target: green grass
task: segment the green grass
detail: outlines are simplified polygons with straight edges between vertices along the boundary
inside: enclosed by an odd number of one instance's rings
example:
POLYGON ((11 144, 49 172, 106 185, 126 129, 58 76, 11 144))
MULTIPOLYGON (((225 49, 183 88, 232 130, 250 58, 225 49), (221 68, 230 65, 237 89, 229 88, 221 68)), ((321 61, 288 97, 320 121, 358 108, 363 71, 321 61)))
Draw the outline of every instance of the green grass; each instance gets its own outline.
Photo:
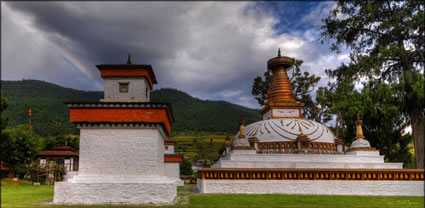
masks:
POLYGON ((225 208, 248 207, 298 207, 302 208, 313 207, 342 207, 346 208, 373 207, 384 207, 388 208, 392 207, 396 208, 403 207, 407 207, 411 208, 416 207, 424 207, 424 199, 421 197, 380 197, 358 196, 321 196, 299 195, 290 195, 268 194, 261 195, 249 194, 241 194, 223 195, 199 195, 190 197, 190 207, 221 207, 225 208))
POLYGON ((46 185, 34 186, 29 182, 22 181, 16 182, 6 180, 2 181, 1 192, 1 207, 32 207, 32 203, 38 203, 45 202, 53 200, 53 185, 46 185))
MULTIPOLYGON (((288 207, 306 208, 309 207, 342 207, 346 208, 381 207, 396 208, 403 207, 416 208, 424 207, 424 197, 380 197, 358 196, 316 196, 302 195, 256 194, 230 194, 226 195, 220 194, 198 194, 193 192, 195 185, 187 185, 184 187, 179 187, 177 205, 167 206, 155 206, 153 207, 187 208, 217 207, 224 208, 249 207, 263 207, 267 208, 288 207)), ((2 181, 1 200, 1 207, 9 208, 22 207, 55 208, 59 207, 80 208, 96 208, 105 207, 100 205, 94 206, 88 206, 76 205, 72 206, 56 205, 44 205, 39 203, 44 202, 51 202, 53 199, 53 185, 31 186, 33 185, 21 181, 17 183, 5 180, 7 181, 2 181)), ((153 206, 127 206, 119 205, 117 206, 108 206, 113 208, 126 207, 134 208, 139 207, 151 207, 153 206)))

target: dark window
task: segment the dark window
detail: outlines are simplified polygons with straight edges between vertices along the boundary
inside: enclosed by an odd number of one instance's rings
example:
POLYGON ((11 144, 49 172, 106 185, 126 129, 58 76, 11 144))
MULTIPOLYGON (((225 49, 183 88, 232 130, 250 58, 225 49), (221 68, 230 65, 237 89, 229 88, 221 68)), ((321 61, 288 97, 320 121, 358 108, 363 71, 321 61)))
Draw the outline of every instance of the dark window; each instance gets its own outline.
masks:
POLYGON ((64 165, 64 159, 56 159, 56 165, 64 165))
POLYGON ((129 90, 129 83, 127 82, 125 83, 119 83, 119 92, 123 93, 127 93, 129 90))

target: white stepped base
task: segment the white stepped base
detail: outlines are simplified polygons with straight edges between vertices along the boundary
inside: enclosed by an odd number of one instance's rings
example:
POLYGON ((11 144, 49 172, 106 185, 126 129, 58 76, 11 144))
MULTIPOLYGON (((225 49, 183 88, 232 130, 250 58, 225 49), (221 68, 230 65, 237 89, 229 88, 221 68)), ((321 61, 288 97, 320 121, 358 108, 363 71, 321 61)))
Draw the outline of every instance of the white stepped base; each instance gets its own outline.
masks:
POLYGON ((331 154, 253 154, 244 154, 233 152, 222 158, 215 164, 211 168, 325 168, 370 169, 403 169, 403 163, 384 163, 384 156, 380 156, 378 151, 354 151, 347 155, 331 154))
POLYGON ((169 178, 163 177, 114 177, 99 177, 96 179, 93 177, 85 177, 77 176, 66 182, 56 182, 54 189, 54 203, 59 204, 158 204, 171 203, 175 198, 177 194, 177 181, 169 178))
POLYGON ((233 193, 262 194, 294 194, 317 195, 357 195, 380 196, 424 196, 424 181, 348 181, 302 180, 235 180, 206 180, 198 179, 198 190, 202 193, 222 193, 226 194, 233 193))

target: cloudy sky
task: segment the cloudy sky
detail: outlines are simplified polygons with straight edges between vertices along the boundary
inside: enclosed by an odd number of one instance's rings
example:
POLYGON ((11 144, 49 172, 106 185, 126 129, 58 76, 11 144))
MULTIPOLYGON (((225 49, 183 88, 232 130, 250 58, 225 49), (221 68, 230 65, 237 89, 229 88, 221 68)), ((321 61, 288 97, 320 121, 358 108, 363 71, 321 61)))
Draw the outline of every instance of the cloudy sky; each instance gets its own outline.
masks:
POLYGON ((323 70, 335 68, 343 62, 348 62, 347 53, 337 54, 329 50, 329 45, 319 43, 321 19, 328 15, 335 2, 300 2, 100 2, 1 2, 1 80, 37 79, 51 82, 62 86, 85 90, 103 90, 103 83, 95 64, 125 64, 130 52, 133 64, 151 64, 159 83, 155 88, 171 87, 181 90, 201 99, 223 100, 253 108, 261 108, 251 94, 253 79, 266 71, 266 61, 277 55, 277 49, 281 48, 283 55, 305 60, 302 69, 322 77, 320 85, 326 85, 328 79, 323 70))

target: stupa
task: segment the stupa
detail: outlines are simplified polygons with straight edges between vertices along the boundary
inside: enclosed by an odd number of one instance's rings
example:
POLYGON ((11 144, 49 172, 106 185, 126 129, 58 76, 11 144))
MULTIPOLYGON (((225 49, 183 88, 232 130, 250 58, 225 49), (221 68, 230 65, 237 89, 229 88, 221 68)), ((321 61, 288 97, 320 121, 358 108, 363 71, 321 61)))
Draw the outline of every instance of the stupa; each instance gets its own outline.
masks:
POLYGON ((124 204, 169 203, 173 201, 177 192, 177 186, 181 181, 178 176, 178 162, 182 161, 179 156, 165 150, 164 142, 168 147, 170 142, 165 140, 171 133, 171 126, 174 120, 170 105, 165 103, 156 103, 150 102, 150 91, 157 82, 151 65, 144 65, 132 64, 129 55, 127 64, 103 65, 97 65, 104 82, 104 99, 98 102, 66 102, 70 112, 70 121, 80 129, 80 151, 79 170, 78 174, 63 182, 56 182, 54 190, 54 203, 65 204, 124 204))
POLYGON ((240 129, 232 143, 228 142, 225 151, 219 161, 209 169, 201 169, 198 173, 198 188, 201 193, 272 193, 295 194, 324 194, 347 195, 414 195, 423 196, 424 179, 423 170, 402 170, 403 163, 385 163, 384 158, 375 148, 371 147, 362 132, 362 122, 358 116, 356 123, 357 133, 356 139, 348 150, 341 139, 337 138, 330 129, 323 124, 303 118, 301 111, 304 104, 296 102, 286 70, 293 65, 293 59, 285 56, 281 56, 279 48, 278 55, 267 62, 268 69, 272 70, 272 77, 265 106, 260 111, 264 119, 246 126, 242 117, 240 124, 240 129))

